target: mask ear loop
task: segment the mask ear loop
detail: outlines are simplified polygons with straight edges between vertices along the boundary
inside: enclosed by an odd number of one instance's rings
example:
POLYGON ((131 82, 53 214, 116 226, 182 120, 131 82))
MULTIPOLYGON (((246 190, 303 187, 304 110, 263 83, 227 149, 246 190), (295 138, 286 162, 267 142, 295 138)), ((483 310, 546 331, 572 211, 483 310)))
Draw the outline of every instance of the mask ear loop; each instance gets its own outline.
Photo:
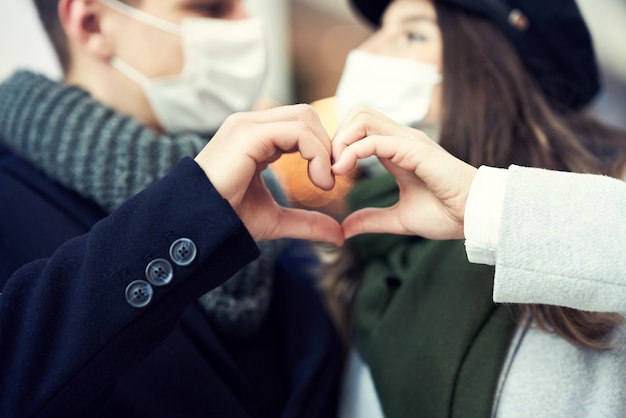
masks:
POLYGON ((163 19, 151 15, 141 10, 128 5, 117 0, 99 0, 100 3, 128 17, 167 32, 180 36, 181 31, 178 25, 163 19))
POLYGON ((113 57, 109 62, 109 64, 120 72, 139 85, 144 89, 148 87, 150 80, 145 76, 119 58, 113 57))

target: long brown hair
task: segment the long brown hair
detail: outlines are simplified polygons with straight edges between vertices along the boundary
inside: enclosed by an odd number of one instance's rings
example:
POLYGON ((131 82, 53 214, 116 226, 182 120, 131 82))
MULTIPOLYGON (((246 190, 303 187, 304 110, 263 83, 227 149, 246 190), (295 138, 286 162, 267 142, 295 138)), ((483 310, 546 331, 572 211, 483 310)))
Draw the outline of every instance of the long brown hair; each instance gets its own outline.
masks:
MULTIPOLYGON (((603 124, 589 113, 572 111, 558 112, 552 107, 508 41, 487 21, 450 8, 435 2, 444 47, 443 56, 443 111, 440 144, 451 153, 475 166, 484 165, 503 167, 514 164, 560 170, 601 174, 622 177, 626 164, 626 134, 603 124)), ((543 329, 553 331, 570 342, 598 349, 608 348, 601 340, 622 318, 618 314, 577 311, 569 308, 546 305, 520 305, 520 311, 528 314, 543 329)))
MULTIPOLYGON (((622 177, 626 166, 626 133, 606 125, 584 111, 558 111, 549 103, 535 80, 525 68, 517 53, 501 33, 486 20, 435 2, 443 43, 443 88, 440 144, 454 155, 475 166, 485 165, 507 167, 512 164, 568 171, 593 173, 622 177)), ((621 315, 610 313, 585 312, 563 307, 544 305, 518 305, 519 316, 527 314, 544 330, 554 332, 572 343, 596 349, 609 349, 602 339, 622 320, 621 315)), ((359 273, 352 264, 352 256, 344 252, 331 263, 323 288, 329 300, 329 306, 343 331, 347 333, 348 321, 347 309, 357 288, 359 273)))

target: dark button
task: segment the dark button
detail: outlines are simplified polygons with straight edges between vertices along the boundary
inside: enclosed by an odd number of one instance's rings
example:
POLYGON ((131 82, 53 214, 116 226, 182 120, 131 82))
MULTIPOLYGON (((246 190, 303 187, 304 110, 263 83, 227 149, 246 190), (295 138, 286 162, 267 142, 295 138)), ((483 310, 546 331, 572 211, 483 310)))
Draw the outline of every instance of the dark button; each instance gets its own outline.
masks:
POLYGON ((126 289, 125 293, 127 302, 133 307, 138 308, 144 307, 149 304, 152 298, 153 292, 152 286, 147 282, 142 280, 138 280, 129 284, 126 289))
POLYGON ((169 261, 165 259, 160 258, 151 261, 147 266, 145 272, 147 279, 152 285, 159 286, 163 286, 169 284, 173 278, 173 268, 169 261))
POLYGON ((169 252, 171 260, 176 264, 180 266, 186 266, 190 264, 195 260, 197 252, 196 247, 193 241, 187 238, 180 238, 173 243, 170 248, 169 252))

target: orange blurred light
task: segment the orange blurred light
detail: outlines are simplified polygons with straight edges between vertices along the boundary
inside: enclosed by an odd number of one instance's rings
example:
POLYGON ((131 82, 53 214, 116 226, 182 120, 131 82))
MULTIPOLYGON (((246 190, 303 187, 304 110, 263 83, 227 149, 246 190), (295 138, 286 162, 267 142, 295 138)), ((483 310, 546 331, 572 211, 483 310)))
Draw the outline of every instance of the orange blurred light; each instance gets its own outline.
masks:
MULTIPOLYGON (((328 207, 326 212, 337 214, 342 211, 343 199, 353 184, 352 176, 336 176, 335 181, 335 186, 329 191, 322 190, 313 185, 308 177, 307 170, 307 161, 301 158, 299 153, 283 154, 271 167, 279 179, 289 200, 296 203, 299 207, 318 208, 328 207)), ((317 112, 324 127, 332 139, 338 125, 336 110, 335 97, 330 97, 315 101, 311 104, 317 112)))

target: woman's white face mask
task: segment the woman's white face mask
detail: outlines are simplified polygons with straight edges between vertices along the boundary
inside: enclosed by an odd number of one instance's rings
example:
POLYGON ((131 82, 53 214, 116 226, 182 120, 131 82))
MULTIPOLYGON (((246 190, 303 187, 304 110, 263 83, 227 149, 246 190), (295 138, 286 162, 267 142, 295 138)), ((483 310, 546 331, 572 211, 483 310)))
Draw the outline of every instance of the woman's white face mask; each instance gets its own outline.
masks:
POLYGON ((436 65, 416 61, 412 59, 392 57, 372 53, 356 49, 348 54, 345 67, 337 89, 336 96, 339 115, 340 120, 346 117, 353 108, 359 106, 370 108, 384 114, 398 123, 408 126, 416 126, 423 121, 430 108, 434 87, 443 80, 436 65))
POLYGON ((110 61, 112 66, 142 87, 157 120, 166 132, 189 132, 210 133, 215 131, 231 113, 250 110, 260 93, 267 72, 267 53, 261 24, 258 19, 230 20, 206 18, 186 18, 178 25, 153 16, 117 0, 99 0, 105 5, 133 19, 164 31, 180 36, 183 47, 184 63, 182 74, 172 77, 149 79, 117 56, 110 61))
MULTIPOLYGON (((435 65, 417 61, 413 59, 393 57, 372 53, 357 49, 350 52, 347 58, 345 67, 337 89, 336 96, 339 121, 343 120, 353 108, 360 106, 372 109, 384 114, 396 122, 406 126, 422 128, 423 123, 431 105, 434 87, 443 80, 438 69, 435 65)), ((359 161, 360 167, 371 175, 386 171, 375 156, 359 161)), ((437 135, 434 123, 428 126, 429 135, 437 135)))

